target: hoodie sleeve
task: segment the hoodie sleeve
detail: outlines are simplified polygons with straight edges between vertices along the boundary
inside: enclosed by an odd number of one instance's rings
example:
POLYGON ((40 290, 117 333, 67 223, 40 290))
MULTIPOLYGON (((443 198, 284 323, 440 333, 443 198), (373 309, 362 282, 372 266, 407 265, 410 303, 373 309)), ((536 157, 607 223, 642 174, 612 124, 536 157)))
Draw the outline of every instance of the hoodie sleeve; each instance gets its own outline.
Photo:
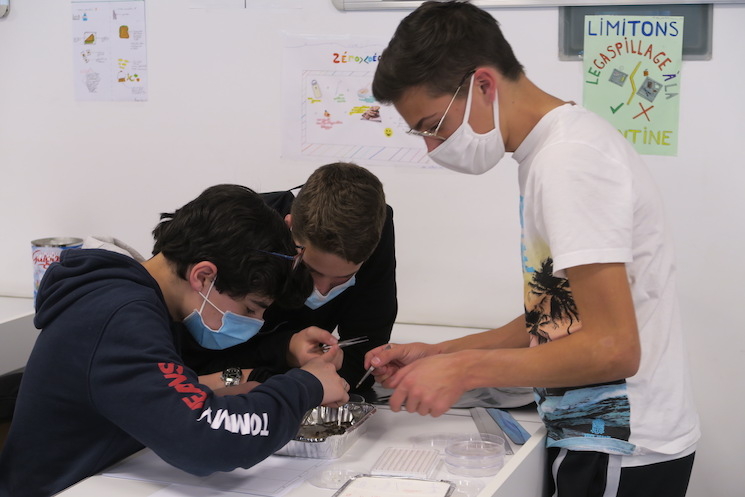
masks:
POLYGON ((92 403, 111 422, 149 448, 170 464, 194 475, 204 476, 217 471, 229 471, 238 467, 248 468, 269 456, 294 437, 305 412, 321 403, 323 392, 321 382, 305 370, 292 370, 285 374, 274 377, 248 394, 216 397, 209 388, 198 383, 198 376, 183 364, 174 347, 168 320, 153 302, 137 301, 119 308, 109 321, 98 343, 90 365, 89 390, 92 403))

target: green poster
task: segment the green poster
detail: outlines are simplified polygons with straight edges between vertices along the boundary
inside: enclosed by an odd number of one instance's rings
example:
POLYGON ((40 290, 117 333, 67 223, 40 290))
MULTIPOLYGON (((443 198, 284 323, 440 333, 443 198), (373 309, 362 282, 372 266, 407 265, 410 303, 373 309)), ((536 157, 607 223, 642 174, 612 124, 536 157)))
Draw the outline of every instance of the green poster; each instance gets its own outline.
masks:
POLYGON ((683 28, 684 17, 662 16, 605 16, 586 16, 584 23, 584 106, 607 119, 633 144, 639 153, 652 155, 676 155, 678 142, 678 126, 683 28))

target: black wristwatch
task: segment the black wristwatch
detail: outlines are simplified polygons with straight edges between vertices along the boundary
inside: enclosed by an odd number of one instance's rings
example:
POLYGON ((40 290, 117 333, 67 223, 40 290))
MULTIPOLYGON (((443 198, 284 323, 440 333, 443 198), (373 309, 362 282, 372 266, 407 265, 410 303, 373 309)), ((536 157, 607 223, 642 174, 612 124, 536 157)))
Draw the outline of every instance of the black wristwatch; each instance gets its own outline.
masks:
POLYGON ((231 367, 224 370, 221 375, 221 378, 224 382, 226 387, 240 384, 242 377, 242 372, 241 368, 235 367, 231 367))

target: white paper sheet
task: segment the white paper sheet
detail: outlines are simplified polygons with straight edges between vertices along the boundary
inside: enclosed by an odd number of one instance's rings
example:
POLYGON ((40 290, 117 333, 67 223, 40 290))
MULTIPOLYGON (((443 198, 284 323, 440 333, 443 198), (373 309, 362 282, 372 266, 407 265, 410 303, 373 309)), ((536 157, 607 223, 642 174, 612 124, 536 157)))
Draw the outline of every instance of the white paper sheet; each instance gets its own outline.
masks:
POLYGON ((446 497, 453 486, 450 482, 444 481, 422 480, 380 476, 363 476, 350 480, 338 493, 338 497, 377 497, 381 496, 392 497, 446 497))
POLYGON ((152 493, 149 497, 235 497, 236 493, 232 492, 227 492, 201 487, 172 484, 165 488, 152 493))
MULTIPOLYGON (((249 469, 240 468, 229 472, 219 472, 206 477, 199 477, 189 474, 170 465, 161 459, 148 448, 109 469, 104 476, 200 487, 208 487, 213 491, 231 492, 266 497, 279 497, 302 482, 310 471, 326 463, 324 460, 276 456, 272 456, 249 469)), ((192 495, 188 493, 171 493, 170 495, 192 495)), ((171 492, 175 489, 163 489, 171 492)))
POLYGON ((147 57, 145 27, 145 4, 144 0, 126 1, 111 0, 94 2, 72 1, 72 12, 73 32, 72 37, 73 59, 73 83, 76 99, 84 101, 147 101, 147 57))
POLYGON ((190 8, 197 9, 250 9, 259 10, 296 9, 302 8, 302 0, 190 0, 190 8))
POLYGON ((421 168, 440 168, 428 158, 426 147, 421 138, 407 134, 408 126, 393 106, 379 104, 372 95, 371 88, 374 73, 386 41, 382 39, 352 36, 330 36, 298 35, 286 33, 283 52, 282 101, 283 141, 282 156, 289 158, 331 162, 341 160, 389 166, 393 164, 421 168))

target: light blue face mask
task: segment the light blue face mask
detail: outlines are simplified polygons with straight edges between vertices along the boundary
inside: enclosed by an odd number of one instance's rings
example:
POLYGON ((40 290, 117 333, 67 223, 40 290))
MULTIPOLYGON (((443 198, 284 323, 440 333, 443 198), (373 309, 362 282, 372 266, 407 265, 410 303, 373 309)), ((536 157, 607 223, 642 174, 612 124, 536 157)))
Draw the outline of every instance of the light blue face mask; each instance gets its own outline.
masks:
POLYGON ((223 312, 208 299, 209 294, 214 286, 214 279, 206 295, 199 293, 204 300, 199 310, 195 310, 184 319, 183 323, 198 343, 203 347, 214 350, 222 350, 245 342, 257 334, 264 324, 263 320, 242 316, 229 311, 223 312), (205 324, 201 314, 207 302, 222 314, 222 323, 219 329, 213 330, 205 324))
POLYGON ((331 289, 326 295, 322 295, 314 285, 313 293, 309 296, 305 302, 306 306, 314 310, 322 306, 333 299, 347 289, 355 284, 356 280, 356 275, 354 275, 346 282, 331 289))

